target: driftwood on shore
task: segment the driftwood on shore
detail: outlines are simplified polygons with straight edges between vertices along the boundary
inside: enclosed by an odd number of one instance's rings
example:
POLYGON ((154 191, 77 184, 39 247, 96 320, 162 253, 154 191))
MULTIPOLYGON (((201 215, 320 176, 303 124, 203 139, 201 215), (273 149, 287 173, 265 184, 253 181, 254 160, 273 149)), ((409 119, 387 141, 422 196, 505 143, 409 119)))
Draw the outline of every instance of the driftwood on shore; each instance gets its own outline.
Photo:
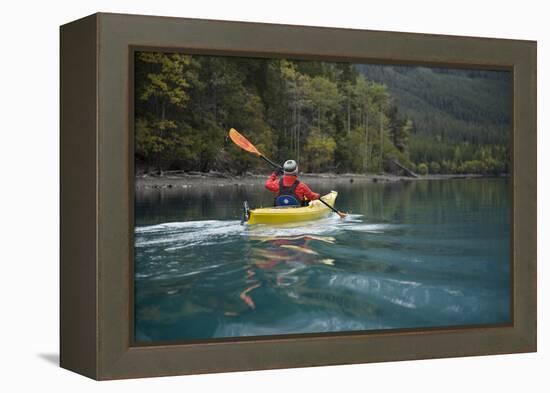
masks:
POLYGON ((419 176, 411 170, 407 168, 401 164, 396 160, 391 160, 392 163, 404 171, 407 176, 415 178, 418 178, 419 176))
POLYGON ((216 171, 203 172, 195 171, 173 170, 167 171, 162 171, 162 173, 152 173, 142 174, 141 177, 148 177, 161 178, 166 176, 189 177, 204 177, 209 178, 207 177, 220 178, 232 178, 233 176, 229 173, 224 173, 216 171))
POLYGON ((169 170, 167 171, 162 171, 162 174, 167 175, 182 174, 182 175, 186 173, 186 171, 182 170, 169 170))
MULTIPOLYGON (((234 175, 230 173, 206 172, 189 172, 169 171, 162 174, 144 174, 136 176, 135 189, 156 189, 173 188, 243 186, 263 185, 269 174, 265 173, 249 173, 241 175, 234 175)), ((382 174, 326 173, 301 173, 299 178, 314 187, 324 184, 330 184, 335 187, 342 184, 372 182, 386 182, 409 181, 464 179, 495 177, 478 174, 443 174, 419 175, 412 173, 416 176, 403 176, 387 173, 382 174)), ((499 175, 503 177, 509 175, 499 175)))

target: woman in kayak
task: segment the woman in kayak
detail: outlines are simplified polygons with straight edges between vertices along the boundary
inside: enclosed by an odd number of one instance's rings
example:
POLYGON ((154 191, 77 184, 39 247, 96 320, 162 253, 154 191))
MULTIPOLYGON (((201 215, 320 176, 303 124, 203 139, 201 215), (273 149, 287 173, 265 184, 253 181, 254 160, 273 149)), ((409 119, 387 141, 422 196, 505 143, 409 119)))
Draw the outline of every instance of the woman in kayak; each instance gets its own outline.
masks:
POLYGON ((308 186, 297 179, 298 166, 295 160, 287 160, 284 164, 282 170, 275 172, 269 177, 265 184, 265 187, 272 192, 276 193, 275 206, 302 206, 306 205, 307 201, 319 199, 320 195, 312 191, 308 186), (285 175, 280 179, 277 177, 281 174, 285 175))

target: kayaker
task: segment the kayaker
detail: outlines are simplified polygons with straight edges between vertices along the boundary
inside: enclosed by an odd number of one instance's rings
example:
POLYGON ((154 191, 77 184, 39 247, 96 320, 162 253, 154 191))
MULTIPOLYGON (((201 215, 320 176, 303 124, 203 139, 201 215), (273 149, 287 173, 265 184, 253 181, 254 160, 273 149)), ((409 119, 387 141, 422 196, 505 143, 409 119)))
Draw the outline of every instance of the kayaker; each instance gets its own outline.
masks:
POLYGON ((275 200, 275 206, 300 206, 306 205, 308 201, 319 199, 320 195, 312 191, 305 183, 301 182, 297 179, 298 166, 295 160, 287 160, 284 164, 282 169, 273 173, 268 179, 265 184, 265 187, 272 192, 277 194, 275 200), (279 179, 279 175, 283 174, 283 177, 279 179))

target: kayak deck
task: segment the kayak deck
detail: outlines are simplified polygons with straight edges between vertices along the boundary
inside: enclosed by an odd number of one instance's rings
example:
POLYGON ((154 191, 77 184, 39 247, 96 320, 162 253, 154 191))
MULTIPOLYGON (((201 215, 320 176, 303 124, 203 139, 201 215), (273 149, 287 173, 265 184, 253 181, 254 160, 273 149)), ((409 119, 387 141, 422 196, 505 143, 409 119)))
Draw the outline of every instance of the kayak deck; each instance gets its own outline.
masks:
MULTIPOLYGON (((281 224, 315 220, 325 217, 332 211, 318 200, 315 200, 310 202, 308 206, 300 207, 281 207, 259 208, 250 210, 249 215, 248 224, 281 224)), ((333 207, 338 194, 335 190, 321 197, 326 203, 333 207)))

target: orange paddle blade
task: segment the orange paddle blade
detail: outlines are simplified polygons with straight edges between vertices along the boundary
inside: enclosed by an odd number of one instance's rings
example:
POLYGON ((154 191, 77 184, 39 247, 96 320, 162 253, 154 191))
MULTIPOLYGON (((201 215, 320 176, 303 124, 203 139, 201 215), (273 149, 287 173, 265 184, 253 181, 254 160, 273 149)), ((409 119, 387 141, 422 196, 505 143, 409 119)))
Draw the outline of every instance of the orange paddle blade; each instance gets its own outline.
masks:
POLYGON ((256 155, 261 156, 261 153, 257 150, 255 146, 250 143, 247 139, 236 130, 232 127, 229 132, 229 136, 234 143, 243 149, 256 155))

